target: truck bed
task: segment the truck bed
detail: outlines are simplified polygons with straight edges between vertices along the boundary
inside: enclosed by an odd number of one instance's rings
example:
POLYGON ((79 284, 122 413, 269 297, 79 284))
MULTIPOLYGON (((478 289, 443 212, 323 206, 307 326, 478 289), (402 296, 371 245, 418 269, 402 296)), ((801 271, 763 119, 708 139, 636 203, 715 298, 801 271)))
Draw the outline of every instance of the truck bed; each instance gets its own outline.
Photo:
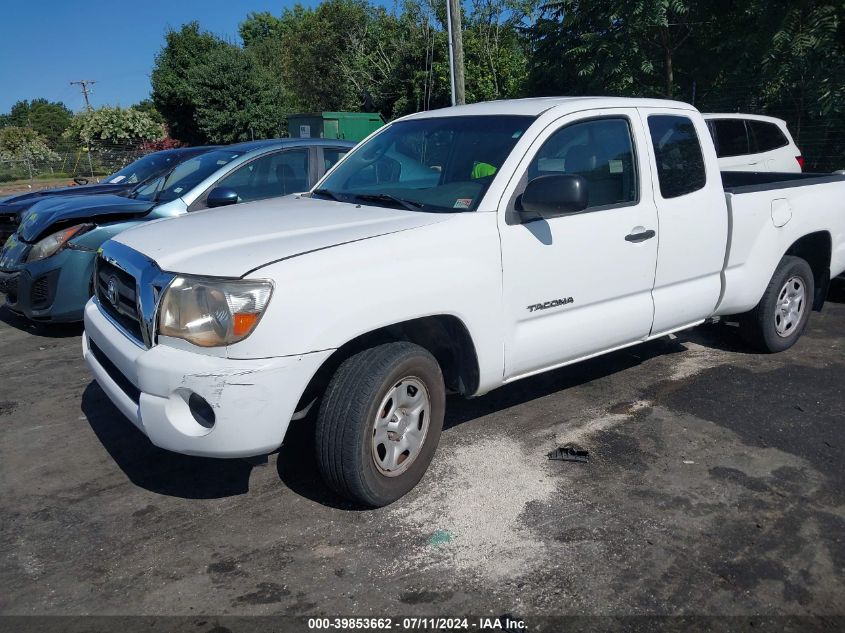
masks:
POLYGON ((845 271, 845 202, 845 176, 836 174, 721 172, 729 216, 729 234, 724 273, 724 293, 717 310, 719 315, 744 313, 756 305, 781 258, 800 240, 811 240, 810 250, 830 265, 830 276, 834 277, 845 271))
POLYGON ((790 173, 721 171, 723 187, 726 193, 749 193, 829 183, 834 182, 845 181, 845 175, 820 173, 790 173))

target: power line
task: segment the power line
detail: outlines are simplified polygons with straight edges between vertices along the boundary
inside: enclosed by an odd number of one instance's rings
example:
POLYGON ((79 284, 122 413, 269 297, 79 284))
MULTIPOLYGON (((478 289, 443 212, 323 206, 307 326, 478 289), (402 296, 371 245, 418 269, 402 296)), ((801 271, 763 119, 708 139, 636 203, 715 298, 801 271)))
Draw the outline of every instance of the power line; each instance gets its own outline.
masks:
POLYGON ((71 81, 69 85, 79 85, 81 88, 86 107, 88 111, 92 110, 89 100, 89 92, 93 92, 89 87, 97 82, 94 80, 78 80, 76 81, 71 81))

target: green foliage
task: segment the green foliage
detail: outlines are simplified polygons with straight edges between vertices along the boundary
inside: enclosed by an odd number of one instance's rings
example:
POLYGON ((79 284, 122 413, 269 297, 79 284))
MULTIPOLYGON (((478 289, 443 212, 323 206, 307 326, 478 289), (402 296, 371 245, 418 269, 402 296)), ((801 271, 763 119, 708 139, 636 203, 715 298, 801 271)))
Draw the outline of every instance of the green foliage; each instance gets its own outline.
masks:
MULTIPOLYGON (((335 110, 375 110, 389 118, 420 110, 449 105, 448 46, 445 24, 445 4, 432 4, 425 0, 407 0, 394 13, 363 0, 327 0, 312 10, 299 5, 286 10, 277 18, 267 13, 251 13, 239 29, 245 46, 287 90, 291 108, 308 111, 335 110)), ((519 28, 535 6, 535 0, 475 0, 465 9, 464 36, 468 101, 519 96, 523 95, 527 74, 526 47, 519 28)))
POLYGON ((35 130, 29 127, 8 126, 0 129, 0 159, 24 161, 28 163, 33 161, 54 159, 58 157, 47 144, 47 139, 35 130))
POLYGON ((531 65, 531 86, 546 93, 595 94, 666 96, 674 96, 676 57, 688 41, 699 15, 691 13, 692 2, 683 0, 646 0, 635 2, 620 0, 553 0, 543 7, 543 14, 529 31, 534 49, 531 65))
POLYGON ((136 143, 142 141, 157 140, 164 137, 163 126, 155 121, 149 114, 132 108, 123 109, 119 107, 103 107, 96 110, 82 112, 75 115, 64 133, 64 137, 82 146, 90 146, 99 142, 114 144, 136 143))
POLYGON ((145 99, 130 107, 131 109, 148 114, 152 120, 161 125, 165 125, 166 121, 163 115, 157 110, 155 105, 151 99, 145 99))
POLYGON ((226 43, 215 35, 201 30, 197 21, 182 26, 180 30, 170 30, 165 37, 165 45, 157 56, 151 78, 153 104, 166 120, 172 137, 191 144, 203 143, 206 139, 196 124, 196 96, 193 69, 205 63, 211 53, 224 47, 226 43))
POLYGON ((845 34, 841 1, 789 0, 552 0, 527 32, 530 43, 528 91, 532 94, 615 94, 629 96, 670 96, 693 102, 704 111, 741 111, 769 114, 786 119, 812 170, 826 170, 845 167, 845 128, 842 117, 845 106, 845 34))
MULTIPOLYGON (((463 4, 463 32, 467 102, 550 94, 585 94, 670 97, 693 101, 704 110, 766 112, 787 119, 801 145, 822 158, 810 167, 844 166, 842 120, 845 97, 845 34, 840 0, 548 0, 467 0, 463 4)), ((354 110, 378 111, 388 119, 416 111, 446 106, 451 102, 444 0, 400 0, 389 10, 370 0, 326 0, 312 8, 296 5, 277 14, 250 12, 238 28, 243 45, 228 43, 193 22, 167 34, 152 75, 154 107, 163 115, 173 136, 188 143, 217 142, 278 134, 286 114, 299 111, 354 110)))
POLYGON ((236 46, 228 45, 210 53, 204 63, 195 67, 191 72, 194 94, 195 117, 197 128, 209 143, 229 143, 257 138, 280 136, 285 116, 284 99, 279 83, 273 80, 268 71, 256 62, 249 52, 236 46))
MULTIPOLYGON (((391 12, 366 0, 327 0, 314 8, 296 5, 275 16, 266 12, 249 14, 238 30, 244 45, 240 48, 202 30, 195 21, 167 34, 152 74, 153 103, 166 120, 172 136, 191 143, 220 142, 280 134, 287 113, 307 111, 359 110, 376 111, 389 118, 449 104, 448 47, 445 26, 445 5, 430 4, 428 0, 406 0, 401 9, 391 12)), ((523 96, 528 75, 525 39, 519 30, 537 0, 476 0, 465 9, 464 34, 468 101, 523 96)))
POLYGON ((47 143, 53 148, 59 143, 65 130, 69 124, 72 116, 71 112, 62 102, 50 102, 42 97, 31 101, 23 100, 16 102, 12 107, 8 115, 2 115, 1 127, 11 126, 20 127, 29 127, 45 138, 47 143))

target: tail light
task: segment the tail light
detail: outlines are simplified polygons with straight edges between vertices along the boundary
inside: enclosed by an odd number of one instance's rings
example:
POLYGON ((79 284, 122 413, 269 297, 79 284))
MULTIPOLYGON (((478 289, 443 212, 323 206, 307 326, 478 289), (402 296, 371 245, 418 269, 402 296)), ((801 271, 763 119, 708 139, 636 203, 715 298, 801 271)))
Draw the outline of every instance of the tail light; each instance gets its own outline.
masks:
POLYGON ((799 155, 795 157, 797 162, 798 162, 800 168, 803 172, 804 164, 804 160, 803 156, 799 155))

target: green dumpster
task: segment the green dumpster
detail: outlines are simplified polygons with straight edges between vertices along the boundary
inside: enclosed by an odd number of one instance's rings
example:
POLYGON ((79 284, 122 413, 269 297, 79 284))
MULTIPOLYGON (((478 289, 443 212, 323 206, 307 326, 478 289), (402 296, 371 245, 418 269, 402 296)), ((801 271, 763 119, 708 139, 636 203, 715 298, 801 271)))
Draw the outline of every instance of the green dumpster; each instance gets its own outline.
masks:
POLYGON ((344 112, 324 112, 320 113, 305 113, 288 116, 288 132, 291 138, 316 138, 339 139, 354 141, 360 141, 385 123, 380 114, 376 113, 344 112))

